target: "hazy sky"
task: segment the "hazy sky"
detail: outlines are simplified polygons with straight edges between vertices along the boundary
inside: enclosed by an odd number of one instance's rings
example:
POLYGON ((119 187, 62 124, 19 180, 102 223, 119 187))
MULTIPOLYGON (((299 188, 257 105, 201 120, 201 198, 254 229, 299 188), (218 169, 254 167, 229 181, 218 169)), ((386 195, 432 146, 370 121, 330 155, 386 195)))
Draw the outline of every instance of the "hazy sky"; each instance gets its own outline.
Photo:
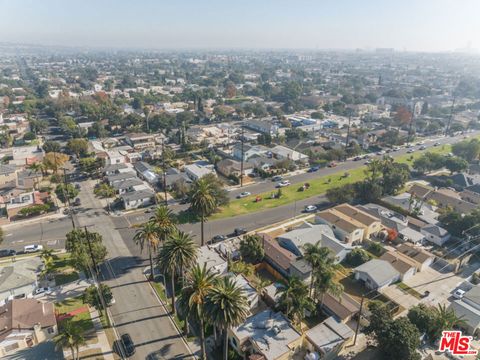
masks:
POLYGON ((127 0, 0 0, 0 42, 30 43, 34 44, 134 48, 325 48, 346 49, 376 47, 394 47, 398 49, 429 51, 440 51, 464 48, 470 43, 472 48, 480 48, 480 0, 127 0))

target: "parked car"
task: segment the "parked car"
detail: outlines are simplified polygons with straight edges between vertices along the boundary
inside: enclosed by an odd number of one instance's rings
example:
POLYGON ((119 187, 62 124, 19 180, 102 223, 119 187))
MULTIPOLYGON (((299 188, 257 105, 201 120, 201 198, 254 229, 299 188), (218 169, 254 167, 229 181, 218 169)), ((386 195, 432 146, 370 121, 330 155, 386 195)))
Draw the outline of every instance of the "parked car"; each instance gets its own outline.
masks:
POLYGON ((406 152, 409 154, 413 153, 416 151, 412 148, 411 148, 406 152))
POLYGON ((319 166, 313 166, 309 168, 308 171, 310 173, 315 172, 319 170, 319 166))
POLYGON ((47 287, 41 287, 36 289, 35 288, 34 294, 37 295, 51 292, 51 288, 47 287))
POLYGON ((80 198, 76 198, 73 204, 75 206, 79 206, 81 205, 81 201, 80 198))
POLYGON ((284 180, 283 179, 283 177, 279 175, 274 176, 272 178, 272 182, 276 182, 284 180))
POLYGON ((379 151, 375 154, 380 155, 384 155, 385 153, 385 151, 383 150, 379 151))
POLYGON ((229 237, 226 235, 216 235, 211 239, 211 243, 217 243, 225 240, 229 237))
POLYGON ((328 166, 328 167, 332 168, 337 166, 337 163, 333 161, 329 163, 328 166))
POLYGON ((291 184, 290 181, 286 180, 282 181, 277 184, 277 187, 285 187, 290 185, 291 184))
POLYGON ((0 251, 0 257, 14 256, 16 255, 16 251, 12 249, 3 249, 1 250, 0 251))
POLYGON ((251 195, 251 193, 249 192, 243 192, 237 195, 237 197, 238 199, 246 197, 251 195))
POLYGON ((314 205, 307 205, 304 210, 305 212, 310 213, 315 212, 317 209, 318 208, 314 205))
POLYGON ((27 253, 32 253, 44 250, 42 245, 29 245, 24 247, 24 252, 27 253))
POLYGON ((457 289, 453 294, 453 297, 457 299, 462 299, 466 292, 465 291, 461 289, 457 289))
POLYGON ((135 346, 129 334, 127 333, 122 335, 121 336, 121 340, 125 353, 126 356, 128 357, 132 356, 135 352, 136 351, 135 346))
POLYGON ((236 236, 242 235, 248 232, 247 231, 245 228, 244 228, 235 228, 233 233, 235 237, 236 236))
POLYGON ((419 149, 421 150, 425 150, 428 148, 424 145, 422 145, 422 147, 421 145, 419 149))
POLYGON ((184 204, 188 204, 189 202, 189 198, 187 197, 182 198, 179 202, 179 204, 184 205, 184 204))
POLYGON ((362 157, 361 156, 357 156, 352 160, 357 161, 363 160, 362 159, 362 157))
POLYGON ((435 143, 434 144, 435 147, 441 145, 441 143, 437 142, 435 143))
POLYGON ((81 189, 81 187, 79 183, 76 183, 75 186, 76 189, 79 190, 81 189))

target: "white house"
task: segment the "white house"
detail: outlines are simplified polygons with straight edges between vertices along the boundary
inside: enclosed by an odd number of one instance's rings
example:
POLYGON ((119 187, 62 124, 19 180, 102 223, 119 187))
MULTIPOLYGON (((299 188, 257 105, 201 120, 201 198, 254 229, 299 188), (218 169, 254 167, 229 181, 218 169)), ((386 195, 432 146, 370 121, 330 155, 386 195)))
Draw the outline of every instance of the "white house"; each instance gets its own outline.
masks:
POLYGON ((151 190, 140 190, 138 191, 127 192, 119 196, 122 202, 125 210, 128 210, 146 206, 153 204, 154 202, 155 193, 151 190))
POLYGON ((448 232, 448 231, 439 226, 430 224, 421 228, 420 232, 424 235, 426 240, 435 244, 439 246, 442 246, 445 242, 449 240, 451 236, 448 232))

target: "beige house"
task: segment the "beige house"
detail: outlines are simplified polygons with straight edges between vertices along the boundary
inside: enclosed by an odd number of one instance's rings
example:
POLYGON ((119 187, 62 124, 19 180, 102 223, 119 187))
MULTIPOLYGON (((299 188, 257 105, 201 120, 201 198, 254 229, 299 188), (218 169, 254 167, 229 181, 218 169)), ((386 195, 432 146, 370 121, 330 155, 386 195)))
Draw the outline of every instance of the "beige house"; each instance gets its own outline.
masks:
POLYGON ((35 299, 15 299, 0 307, 0 358, 14 353, 25 348, 34 346, 40 343, 51 339, 57 335, 58 331, 54 308, 54 303, 49 303, 41 302, 35 299))
POLYGON ((381 221, 377 218, 360 209, 347 204, 342 204, 330 209, 319 212, 316 217, 316 222, 329 225, 333 230, 336 236, 343 241, 350 243, 359 243, 366 239, 369 239, 372 235, 376 235, 382 228, 381 221))

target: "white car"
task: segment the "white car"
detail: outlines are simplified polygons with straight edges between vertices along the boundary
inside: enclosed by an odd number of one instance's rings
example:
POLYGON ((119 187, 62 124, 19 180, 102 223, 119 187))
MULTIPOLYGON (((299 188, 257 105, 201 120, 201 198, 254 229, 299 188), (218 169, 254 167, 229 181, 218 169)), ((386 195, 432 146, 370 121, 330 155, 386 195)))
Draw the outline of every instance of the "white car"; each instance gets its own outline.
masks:
POLYGON ((34 294, 37 295, 51 292, 51 289, 48 287, 43 287, 35 289, 34 294))
POLYGON ((238 193, 237 198, 241 199, 239 198, 243 198, 251 195, 251 193, 249 192, 243 192, 239 194, 238 193))
POLYGON ((442 144, 438 142, 437 142, 435 143, 434 144, 435 148, 436 146, 440 146, 442 144))
POLYGON ((415 151, 415 150, 411 148, 406 152, 409 154, 416 152, 415 151))
POLYGON ((464 290, 458 289, 453 293, 453 297, 457 299, 462 299, 464 295, 466 292, 464 290))
POLYGON ((311 212, 315 212, 317 209, 318 208, 314 205, 307 205, 305 208, 305 212, 309 213, 311 212))
POLYGON ((286 180, 280 182, 276 185, 279 187, 285 187, 291 185, 290 181, 286 180))
POLYGON ((426 150, 428 148, 424 145, 423 145, 418 149, 422 150, 426 150))
POLYGON ((24 252, 27 253, 32 253, 44 250, 42 245, 29 245, 24 247, 24 252))

